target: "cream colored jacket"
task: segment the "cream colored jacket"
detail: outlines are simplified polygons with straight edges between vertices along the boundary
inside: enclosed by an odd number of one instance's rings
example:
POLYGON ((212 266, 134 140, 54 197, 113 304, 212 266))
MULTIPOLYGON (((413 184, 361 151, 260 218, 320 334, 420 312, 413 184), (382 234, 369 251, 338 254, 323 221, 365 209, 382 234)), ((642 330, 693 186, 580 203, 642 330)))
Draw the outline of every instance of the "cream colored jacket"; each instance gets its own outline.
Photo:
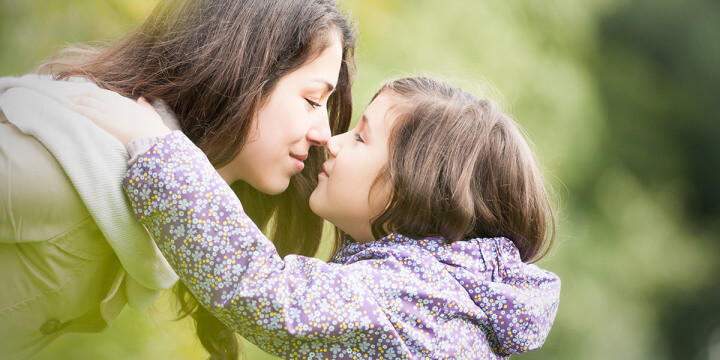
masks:
POLYGON ((120 184, 127 169, 128 153, 121 143, 87 119, 65 107, 69 95, 98 90, 97 86, 86 81, 54 81, 35 75, 27 75, 20 78, 0 78, 0 265, 3 275, 0 279, 0 352, 3 358, 25 358, 41 348, 59 335, 68 332, 96 332, 105 329, 127 303, 134 309, 143 310, 153 302, 160 290, 170 288, 178 279, 145 231, 134 219, 120 184))

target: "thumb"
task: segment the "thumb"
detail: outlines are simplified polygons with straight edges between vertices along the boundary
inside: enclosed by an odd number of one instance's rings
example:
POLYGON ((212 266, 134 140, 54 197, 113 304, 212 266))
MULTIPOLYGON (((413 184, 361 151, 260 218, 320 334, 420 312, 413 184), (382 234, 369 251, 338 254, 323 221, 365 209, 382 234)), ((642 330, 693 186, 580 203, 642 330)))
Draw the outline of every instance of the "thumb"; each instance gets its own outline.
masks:
POLYGON ((154 109, 150 103, 142 96, 140 96, 137 100, 137 102, 138 104, 147 108, 154 109))

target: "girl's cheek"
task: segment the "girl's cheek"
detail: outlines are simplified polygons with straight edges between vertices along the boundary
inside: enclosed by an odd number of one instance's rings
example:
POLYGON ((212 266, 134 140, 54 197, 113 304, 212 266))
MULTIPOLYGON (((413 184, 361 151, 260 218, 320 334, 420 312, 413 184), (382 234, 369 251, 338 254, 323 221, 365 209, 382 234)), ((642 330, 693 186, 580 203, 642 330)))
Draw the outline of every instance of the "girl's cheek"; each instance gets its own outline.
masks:
MULTIPOLYGON (((370 211, 373 217, 379 215, 388 205, 391 193, 391 187, 386 181, 382 181, 374 184, 370 190, 369 197, 369 203, 370 211)), ((371 183, 371 185, 374 181, 374 177, 371 183)))

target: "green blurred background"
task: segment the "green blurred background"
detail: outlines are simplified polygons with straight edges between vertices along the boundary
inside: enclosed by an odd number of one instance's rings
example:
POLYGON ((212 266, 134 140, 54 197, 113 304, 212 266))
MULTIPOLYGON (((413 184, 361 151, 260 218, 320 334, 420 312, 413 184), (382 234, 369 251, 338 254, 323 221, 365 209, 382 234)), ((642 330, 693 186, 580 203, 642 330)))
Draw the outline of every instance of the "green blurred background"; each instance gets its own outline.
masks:
MULTIPOLYGON (((558 0, 554 1, 384 0, 342 0, 340 5, 357 19, 361 36, 358 50, 359 72, 354 93, 357 117, 382 80, 400 75, 423 74, 442 78, 498 101, 532 136, 555 193, 559 222, 556 247, 540 265, 557 273, 563 282, 560 310, 543 350, 513 357, 517 359, 720 359, 720 283, 715 276, 719 270, 720 190, 717 183, 720 167, 720 125, 716 100, 720 91, 720 2, 708 0, 558 0)), ((26 74, 65 44, 115 39, 139 23, 156 1, 130 0, 0 0, 0 76, 26 74)), ((102 334, 64 336, 38 355, 36 359, 200 359, 205 357, 188 321, 172 321, 174 304, 166 294, 149 312, 139 313, 126 308, 110 329, 102 334)), ((249 359, 271 359, 246 343, 246 354, 249 359)))

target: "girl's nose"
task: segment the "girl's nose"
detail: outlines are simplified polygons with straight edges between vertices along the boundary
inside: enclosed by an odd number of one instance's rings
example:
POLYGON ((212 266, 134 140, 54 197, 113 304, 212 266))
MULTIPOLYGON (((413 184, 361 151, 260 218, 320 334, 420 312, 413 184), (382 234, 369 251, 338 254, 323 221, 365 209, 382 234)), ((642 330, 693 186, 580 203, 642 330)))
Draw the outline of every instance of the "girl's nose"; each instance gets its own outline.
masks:
POLYGON ((332 136, 327 142, 327 147, 326 145, 327 151, 329 156, 333 157, 337 156, 341 149, 340 142, 340 138, 342 134, 334 136, 332 136))
POLYGON ((309 129, 306 135, 307 140, 311 145, 318 146, 323 146, 327 144, 329 139, 331 135, 331 131, 329 126, 329 122, 327 114, 323 112, 323 115, 318 117, 315 125, 309 129))

